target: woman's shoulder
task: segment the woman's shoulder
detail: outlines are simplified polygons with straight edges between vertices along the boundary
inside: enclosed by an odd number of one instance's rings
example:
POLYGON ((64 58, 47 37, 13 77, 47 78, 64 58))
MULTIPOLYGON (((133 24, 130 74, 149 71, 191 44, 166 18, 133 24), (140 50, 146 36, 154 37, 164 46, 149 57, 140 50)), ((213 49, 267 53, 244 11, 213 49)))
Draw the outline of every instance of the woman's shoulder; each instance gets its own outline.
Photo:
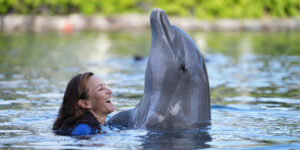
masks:
MULTIPOLYGON (((55 133, 59 135, 88 135, 100 133, 101 129, 100 124, 97 120, 91 113, 87 112, 75 120, 66 122, 57 129, 54 130, 55 133)), ((66 120, 68 120, 67 118, 66 120)))
POLYGON ((98 132, 99 131, 95 130, 87 124, 85 123, 80 123, 76 125, 73 130, 71 134, 72 135, 87 135, 94 134, 98 132))

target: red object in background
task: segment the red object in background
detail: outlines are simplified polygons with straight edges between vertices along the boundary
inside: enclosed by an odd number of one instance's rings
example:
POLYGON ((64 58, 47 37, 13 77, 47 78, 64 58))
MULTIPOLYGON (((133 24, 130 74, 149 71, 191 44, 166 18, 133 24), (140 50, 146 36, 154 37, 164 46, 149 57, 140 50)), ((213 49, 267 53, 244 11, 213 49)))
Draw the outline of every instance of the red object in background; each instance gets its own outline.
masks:
POLYGON ((63 28, 63 32, 68 35, 72 33, 73 29, 73 26, 70 21, 67 21, 64 26, 63 28))

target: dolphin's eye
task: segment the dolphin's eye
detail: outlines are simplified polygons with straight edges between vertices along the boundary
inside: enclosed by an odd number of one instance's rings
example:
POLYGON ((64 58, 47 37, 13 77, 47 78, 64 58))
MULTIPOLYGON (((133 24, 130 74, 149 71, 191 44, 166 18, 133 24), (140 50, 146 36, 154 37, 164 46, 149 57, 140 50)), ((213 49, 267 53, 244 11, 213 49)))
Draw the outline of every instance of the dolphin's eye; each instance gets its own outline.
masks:
POLYGON ((187 72, 187 68, 186 68, 185 64, 181 64, 180 67, 180 71, 184 73, 187 72))

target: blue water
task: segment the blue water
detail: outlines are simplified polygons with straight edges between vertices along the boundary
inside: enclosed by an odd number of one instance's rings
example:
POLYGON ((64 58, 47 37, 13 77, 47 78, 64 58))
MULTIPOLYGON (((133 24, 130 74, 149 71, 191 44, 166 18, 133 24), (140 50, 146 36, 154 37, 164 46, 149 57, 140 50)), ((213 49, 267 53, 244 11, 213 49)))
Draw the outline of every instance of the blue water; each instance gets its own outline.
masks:
POLYGON ((204 128, 163 130, 150 131, 145 129, 123 130, 115 132, 93 136, 89 139, 79 139, 66 136, 59 136, 52 133, 51 128, 58 111, 66 85, 72 76, 80 72, 91 71, 108 84, 113 92, 113 100, 116 110, 111 116, 120 111, 132 108, 137 104, 142 97, 144 86, 144 73, 150 48, 151 36, 149 32, 93 32, 75 33, 69 36, 57 33, 0 33, 0 148, 73 149, 96 149, 100 148, 109 149, 163 149, 167 148, 178 149, 197 149, 201 148, 214 149, 300 149, 300 41, 300 33, 242 33, 237 32, 233 33, 196 32, 191 34, 205 56, 211 89, 212 111, 212 118, 211 125, 204 128), (136 54, 145 58, 137 62, 133 59, 136 54))

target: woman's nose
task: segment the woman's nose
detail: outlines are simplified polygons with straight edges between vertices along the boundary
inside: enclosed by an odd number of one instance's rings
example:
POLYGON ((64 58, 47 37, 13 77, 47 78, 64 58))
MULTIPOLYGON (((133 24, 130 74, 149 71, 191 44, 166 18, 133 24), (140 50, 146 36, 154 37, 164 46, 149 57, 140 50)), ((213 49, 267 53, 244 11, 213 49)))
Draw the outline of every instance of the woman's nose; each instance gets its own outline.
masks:
POLYGON ((107 89, 107 94, 111 95, 112 94, 112 90, 110 88, 106 87, 107 89))

